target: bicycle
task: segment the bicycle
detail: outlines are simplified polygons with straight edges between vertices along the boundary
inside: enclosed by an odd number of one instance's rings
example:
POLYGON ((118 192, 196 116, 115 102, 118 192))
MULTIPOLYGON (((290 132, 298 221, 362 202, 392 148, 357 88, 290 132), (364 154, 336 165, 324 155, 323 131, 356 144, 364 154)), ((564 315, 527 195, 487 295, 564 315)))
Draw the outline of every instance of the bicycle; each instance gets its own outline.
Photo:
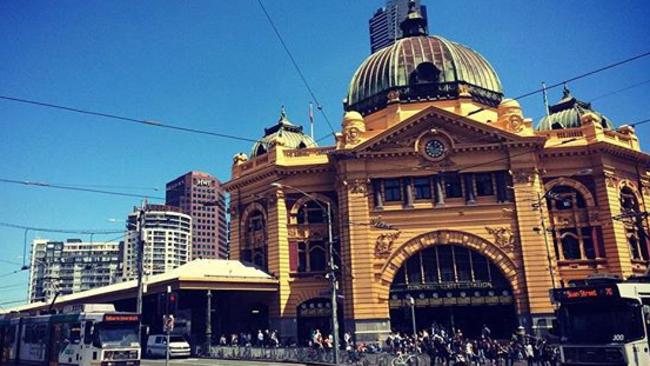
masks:
POLYGON ((409 353, 401 353, 403 354, 398 354, 396 357, 391 360, 391 365, 394 366, 417 366, 418 364, 418 360, 417 355, 409 353))

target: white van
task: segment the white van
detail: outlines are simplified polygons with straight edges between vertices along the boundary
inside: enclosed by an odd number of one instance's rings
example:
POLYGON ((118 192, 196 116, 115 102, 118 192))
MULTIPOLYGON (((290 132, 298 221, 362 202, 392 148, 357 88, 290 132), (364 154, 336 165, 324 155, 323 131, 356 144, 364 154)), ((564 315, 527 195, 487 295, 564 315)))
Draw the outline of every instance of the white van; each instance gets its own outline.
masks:
MULTIPOLYGON (((150 335, 148 338, 146 350, 146 356, 150 357, 166 357, 167 348, 167 335, 159 334, 157 335, 150 335)), ((170 357, 187 357, 191 355, 191 351, 189 343, 180 335, 170 335, 169 353, 170 357)))

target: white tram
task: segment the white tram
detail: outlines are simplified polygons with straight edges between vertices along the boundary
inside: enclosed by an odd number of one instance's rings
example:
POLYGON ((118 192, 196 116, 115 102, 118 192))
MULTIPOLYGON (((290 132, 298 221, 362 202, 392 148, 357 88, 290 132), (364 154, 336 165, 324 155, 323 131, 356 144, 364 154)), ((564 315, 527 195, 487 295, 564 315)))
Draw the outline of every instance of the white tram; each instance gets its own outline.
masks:
POLYGON ((0 315, 0 365, 15 366, 42 365, 57 366, 139 366, 141 353, 138 335, 139 315, 135 313, 116 312, 114 306, 109 304, 86 304, 67 308, 60 314, 32 316, 14 313, 0 315))

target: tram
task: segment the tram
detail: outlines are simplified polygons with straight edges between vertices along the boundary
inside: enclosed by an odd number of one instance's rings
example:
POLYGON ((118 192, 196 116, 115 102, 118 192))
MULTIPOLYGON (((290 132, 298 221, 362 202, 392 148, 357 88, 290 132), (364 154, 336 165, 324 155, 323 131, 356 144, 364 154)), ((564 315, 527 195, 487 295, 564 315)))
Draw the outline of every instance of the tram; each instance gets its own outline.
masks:
POLYGON ((0 315, 0 365, 5 366, 114 366, 139 366, 141 354, 138 332, 140 317, 135 313, 116 312, 112 304, 85 304, 66 308, 62 313, 56 314, 35 316, 13 313, 0 315))
POLYGON ((607 366, 612 365, 645 366, 650 365, 650 344, 648 336, 650 329, 650 278, 634 278, 624 281, 605 279, 590 279, 580 286, 551 290, 552 301, 557 305, 557 327, 556 332, 560 339, 561 363, 566 366, 573 365, 607 366))

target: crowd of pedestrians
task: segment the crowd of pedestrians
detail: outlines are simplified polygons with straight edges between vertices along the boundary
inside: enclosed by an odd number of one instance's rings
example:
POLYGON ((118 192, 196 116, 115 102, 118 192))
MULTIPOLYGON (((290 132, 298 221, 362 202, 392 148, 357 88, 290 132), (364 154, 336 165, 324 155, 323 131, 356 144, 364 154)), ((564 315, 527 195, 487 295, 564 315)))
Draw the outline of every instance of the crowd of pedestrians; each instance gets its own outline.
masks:
POLYGON ((248 332, 234 333, 229 336, 222 334, 219 339, 218 346, 230 346, 253 347, 276 348, 280 346, 280 342, 277 330, 264 329, 264 330, 259 329, 256 334, 248 332))
POLYGON ((495 366, 500 365, 511 366, 518 362, 525 362, 530 366, 553 366, 557 364, 558 356, 556 348, 552 346, 542 337, 533 337, 527 334, 523 327, 519 327, 509 340, 496 340, 492 337, 490 329, 484 325, 478 338, 472 339, 465 337, 460 329, 449 330, 435 324, 430 329, 420 330, 415 336, 402 333, 390 333, 385 342, 385 349, 395 354, 414 353, 428 353, 432 365, 484 365, 495 366))
MULTIPOLYGON (((391 332, 382 344, 356 343, 350 333, 345 332, 341 340, 341 348, 347 352, 350 359, 360 359, 365 354, 387 352, 396 356, 408 354, 428 354, 432 365, 455 366, 512 366, 516 363, 525 363, 529 366, 554 366, 558 364, 557 348, 551 345, 542 337, 534 337, 526 333, 524 327, 518 327, 509 340, 497 340, 492 337, 492 331, 484 324, 479 337, 473 338, 465 337, 461 329, 448 329, 434 323, 430 328, 418 331, 416 335, 397 332, 391 332)), ((288 340, 281 344, 277 330, 263 329, 256 332, 234 333, 228 336, 224 334, 220 336, 218 344, 222 346, 272 348, 297 346, 294 341, 288 340)), ((324 334, 318 329, 313 329, 305 343, 312 349, 319 353, 332 351, 335 346, 333 334, 324 334)))

